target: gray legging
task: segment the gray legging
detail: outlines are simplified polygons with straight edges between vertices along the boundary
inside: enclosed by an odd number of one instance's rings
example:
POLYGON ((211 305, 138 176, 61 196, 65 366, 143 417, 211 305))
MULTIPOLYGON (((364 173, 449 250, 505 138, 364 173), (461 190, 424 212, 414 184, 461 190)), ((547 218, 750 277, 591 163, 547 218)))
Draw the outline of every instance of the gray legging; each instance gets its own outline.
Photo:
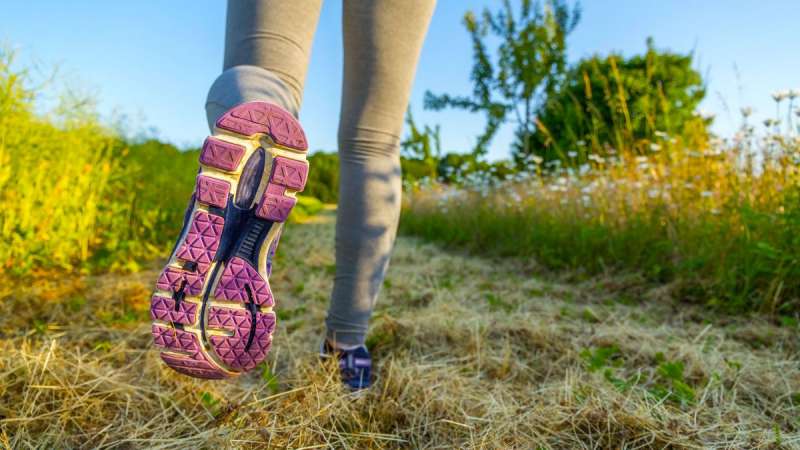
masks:
MULTIPOLYGON (((340 181, 336 231, 336 276, 327 318, 328 338, 342 345, 361 345, 364 341, 370 316, 387 268, 395 236, 400 209, 401 181, 399 158, 400 134, 421 47, 435 4, 435 0, 343 0, 344 79, 338 138, 340 162, 340 181)), ((211 87, 206 105, 209 128, 225 110, 245 101, 264 100, 278 104, 297 116, 299 110, 312 42, 319 16, 322 0, 228 0, 224 71, 211 87)))

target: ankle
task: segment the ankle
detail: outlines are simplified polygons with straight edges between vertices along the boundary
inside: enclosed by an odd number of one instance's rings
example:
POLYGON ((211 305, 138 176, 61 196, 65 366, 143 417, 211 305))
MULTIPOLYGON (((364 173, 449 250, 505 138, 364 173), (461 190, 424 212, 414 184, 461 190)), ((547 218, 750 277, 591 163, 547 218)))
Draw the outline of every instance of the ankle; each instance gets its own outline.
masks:
POLYGON ((239 104, 257 100, 264 101, 278 105, 297 117, 299 108, 299 97, 279 76, 266 69, 255 66, 242 65, 232 67, 226 70, 218 77, 209 90, 206 102, 206 112, 209 128, 213 132, 215 121, 228 110, 239 104))
POLYGON ((329 339, 326 339, 329 345, 333 348, 337 350, 348 351, 354 350, 358 348, 363 346, 363 344, 349 344, 338 342, 333 341, 329 339))
POLYGON ((359 335, 347 333, 338 333, 328 330, 325 339, 326 343, 332 348, 337 350, 348 351, 354 350, 360 347, 365 347, 364 341, 365 341, 364 337, 359 335))

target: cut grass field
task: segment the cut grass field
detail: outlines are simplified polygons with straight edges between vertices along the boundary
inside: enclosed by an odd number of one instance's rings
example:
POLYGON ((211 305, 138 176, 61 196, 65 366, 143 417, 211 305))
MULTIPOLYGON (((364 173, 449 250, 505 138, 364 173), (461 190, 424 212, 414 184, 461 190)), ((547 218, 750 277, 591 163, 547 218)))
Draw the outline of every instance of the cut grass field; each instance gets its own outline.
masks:
POLYGON ((624 278, 598 279, 570 285, 542 277, 536 265, 523 259, 488 259, 449 252, 409 237, 400 238, 368 339, 376 360, 377 383, 364 397, 352 398, 339 386, 333 367, 321 367, 316 355, 333 274, 333 228, 330 210, 304 223, 290 224, 279 252, 272 283, 280 316, 274 348, 263 367, 236 380, 218 382, 200 381, 176 374, 163 365, 151 344, 147 300, 160 262, 138 273, 97 275, 20 285, 0 301, 0 445, 9 448, 547 448, 800 448, 800 347, 796 329, 776 326, 758 316, 710 316, 704 310, 660 298, 660 291, 635 291, 626 287, 640 284, 624 278))

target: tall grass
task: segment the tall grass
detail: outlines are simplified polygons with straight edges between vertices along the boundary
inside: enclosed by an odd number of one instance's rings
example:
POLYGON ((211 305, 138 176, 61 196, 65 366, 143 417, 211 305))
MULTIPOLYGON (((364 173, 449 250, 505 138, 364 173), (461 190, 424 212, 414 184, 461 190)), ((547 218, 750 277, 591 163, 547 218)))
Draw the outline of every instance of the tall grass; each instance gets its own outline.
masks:
MULTIPOLYGON (((142 262, 167 255, 181 226, 186 206, 194 187, 199 150, 182 150, 154 139, 133 141, 104 125, 88 101, 65 96, 60 105, 45 115, 37 113, 37 95, 24 71, 16 70, 11 55, 0 52, 0 266, 0 276, 26 276, 40 272, 117 270, 136 271, 142 262)), ((302 218, 319 210, 323 207, 315 198, 301 197, 292 218, 302 218)))
POLYGON ((49 269, 135 268, 137 261, 163 249, 180 223, 186 200, 191 192, 196 154, 182 153, 171 146, 150 142, 130 144, 109 128, 102 125, 94 111, 84 102, 71 101, 66 97, 61 105, 46 115, 36 114, 36 92, 30 88, 26 73, 13 69, 13 57, 0 53, 0 242, 0 261, 3 275, 24 275, 49 269))
POLYGON ((768 133, 762 134, 745 122, 737 136, 728 140, 714 138, 698 139, 698 133, 672 136, 662 132, 641 151, 626 148, 610 151, 604 156, 590 153, 586 164, 554 163, 545 168, 535 160, 532 169, 501 183, 492 183, 476 177, 461 187, 434 184, 413 190, 407 197, 401 230, 480 252, 531 257, 554 269, 579 269, 591 274, 618 269, 639 271, 655 282, 673 282, 681 298, 736 310, 754 310, 787 315, 796 314, 800 305, 800 141, 795 130, 775 131, 775 121, 767 121, 768 133))
POLYGON ((61 126, 34 114, 34 93, 24 87, 24 73, 13 73, 10 68, 11 59, 6 57, 0 60, 0 236, 4 244, 0 248, 0 260, 7 271, 23 272, 40 265, 70 266, 71 262, 89 259, 92 248, 98 244, 96 230, 102 220, 102 197, 109 188, 111 174, 115 167, 111 155, 118 148, 118 144, 111 134, 89 117, 78 114, 69 114, 51 118, 61 126))

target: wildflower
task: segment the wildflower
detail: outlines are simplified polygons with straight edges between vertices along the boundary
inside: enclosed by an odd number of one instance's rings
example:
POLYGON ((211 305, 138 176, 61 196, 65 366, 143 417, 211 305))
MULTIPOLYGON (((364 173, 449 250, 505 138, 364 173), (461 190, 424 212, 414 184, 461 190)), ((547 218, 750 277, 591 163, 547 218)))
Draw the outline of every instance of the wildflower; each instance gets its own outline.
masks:
POLYGON ((701 196, 705 198, 709 198, 714 194, 710 191, 703 191, 702 193, 701 191, 701 196))
POLYGON ((789 97, 789 91, 787 90, 780 90, 772 93, 771 95, 774 101, 778 103, 789 97))
POLYGON ((543 162, 543 158, 537 155, 532 155, 528 158, 534 163, 537 164, 537 165, 542 163, 543 162))
POLYGON ((724 146, 726 144, 726 140, 715 136, 710 139, 709 138, 709 143, 711 146, 718 147, 724 146))
POLYGON ((715 118, 715 113, 701 109, 698 109, 693 113, 695 116, 700 118, 704 120, 711 120, 715 118))
POLYGON ((583 140, 579 140, 575 143, 579 146, 581 146, 581 147, 586 145, 586 142, 583 140))
POLYGON ((635 159, 636 162, 640 164, 649 162, 648 161, 648 158, 645 156, 637 156, 635 159))
POLYGON ((661 150, 661 145, 660 145, 656 143, 651 143, 650 146, 650 150, 654 152, 657 152, 661 150))
POLYGON ((667 139, 669 136, 666 132, 660 131, 655 131, 654 134, 655 136, 663 139, 667 139))
POLYGON ((568 157, 573 158, 577 157, 578 153, 574 151, 570 151, 568 152, 567 153, 568 157))
POLYGON ((656 189, 652 189, 648 191, 648 196, 651 198, 656 198, 659 196, 660 192, 656 189))
POLYGON ((740 110, 741 113, 744 118, 746 118, 752 115, 753 111, 754 110, 750 107, 742 107, 740 110))
POLYGON ((800 88, 796 88, 798 89, 792 89, 788 91, 788 98, 791 100, 796 99, 794 98, 800 97, 800 88))

